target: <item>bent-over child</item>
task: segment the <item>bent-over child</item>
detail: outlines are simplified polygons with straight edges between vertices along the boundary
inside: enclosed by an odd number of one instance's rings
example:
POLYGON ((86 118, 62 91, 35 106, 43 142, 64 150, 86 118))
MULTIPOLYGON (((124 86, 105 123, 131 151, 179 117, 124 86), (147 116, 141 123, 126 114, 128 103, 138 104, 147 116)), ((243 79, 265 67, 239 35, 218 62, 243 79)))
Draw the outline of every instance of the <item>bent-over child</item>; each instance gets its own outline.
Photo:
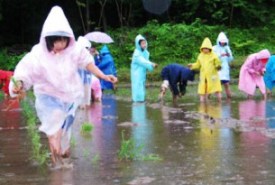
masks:
POLYGON ((164 67, 161 72, 161 75, 163 82, 161 85, 161 91, 159 97, 160 100, 162 100, 164 95, 166 94, 166 91, 169 87, 171 91, 173 98, 173 102, 176 103, 178 97, 179 97, 183 96, 186 92, 187 81, 193 81, 194 79, 195 74, 194 71, 190 70, 190 69, 179 64, 173 63, 174 64, 170 64, 164 67))

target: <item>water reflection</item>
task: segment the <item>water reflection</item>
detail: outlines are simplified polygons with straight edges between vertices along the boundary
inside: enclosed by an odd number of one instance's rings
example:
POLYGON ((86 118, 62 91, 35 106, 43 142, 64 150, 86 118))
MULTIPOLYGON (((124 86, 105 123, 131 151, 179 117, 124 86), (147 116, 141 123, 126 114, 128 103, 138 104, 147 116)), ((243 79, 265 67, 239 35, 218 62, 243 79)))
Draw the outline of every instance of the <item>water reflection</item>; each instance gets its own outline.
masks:
POLYGON ((133 137, 135 141, 135 142, 138 146, 146 144, 149 141, 151 141, 151 137, 153 137, 152 132, 152 123, 151 121, 147 119, 147 112, 146 110, 147 108, 145 103, 133 103, 132 106, 132 121, 133 123, 137 123, 138 126, 137 127, 133 127, 132 132, 133 137))
POLYGON ((266 112, 266 101, 264 100, 259 101, 253 100, 247 100, 239 102, 239 119, 248 123, 252 126, 266 128, 265 120, 266 112))
POLYGON ((275 128, 275 101, 273 100, 268 100, 266 103, 266 116, 267 120, 266 123, 268 128, 273 129, 275 128))

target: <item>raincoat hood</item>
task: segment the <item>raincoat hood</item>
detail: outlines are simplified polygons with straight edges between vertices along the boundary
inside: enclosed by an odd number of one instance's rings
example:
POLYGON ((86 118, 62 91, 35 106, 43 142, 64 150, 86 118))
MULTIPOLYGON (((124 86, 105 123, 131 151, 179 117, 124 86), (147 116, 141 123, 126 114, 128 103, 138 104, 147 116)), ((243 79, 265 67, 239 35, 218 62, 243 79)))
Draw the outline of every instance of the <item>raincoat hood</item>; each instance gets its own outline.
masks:
POLYGON ((91 48, 91 44, 90 41, 89 41, 84 37, 83 36, 79 36, 77 42, 81 47, 86 48, 91 48))
POLYGON ((220 42, 226 43, 228 46, 229 42, 229 41, 227 37, 224 32, 220 32, 217 38, 217 42, 216 40, 218 46, 220 42))
POLYGON ((105 44, 100 51, 101 54, 106 54, 110 53, 110 52, 107 46, 105 44))
POLYGON ((270 50, 265 49, 263 50, 262 50, 256 54, 256 56, 257 60, 266 59, 270 57, 271 55, 269 51, 270 50))
POLYGON ((40 43, 46 48, 45 36, 61 36, 70 37, 70 41, 69 46, 73 45, 75 42, 75 40, 73 32, 65 15, 61 7, 57 6, 54 6, 51 10, 46 19, 43 25, 43 26, 40 38, 40 43))
POLYGON ((209 38, 208 37, 204 39, 202 44, 200 48, 200 51, 202 51, 202 48, 207 48, 211 50, 212 52, 212 44, 209 38))
POLYGON ((143 36, 139 34, 139 35, 136 36, 135 41, 135 45, 136 49, 140 50, 141 52, 142 50, 139 43, 140 40, 145 40, 146 44, 146 48, 144 49, 147 49, 148 45, 147 41, 143 36))

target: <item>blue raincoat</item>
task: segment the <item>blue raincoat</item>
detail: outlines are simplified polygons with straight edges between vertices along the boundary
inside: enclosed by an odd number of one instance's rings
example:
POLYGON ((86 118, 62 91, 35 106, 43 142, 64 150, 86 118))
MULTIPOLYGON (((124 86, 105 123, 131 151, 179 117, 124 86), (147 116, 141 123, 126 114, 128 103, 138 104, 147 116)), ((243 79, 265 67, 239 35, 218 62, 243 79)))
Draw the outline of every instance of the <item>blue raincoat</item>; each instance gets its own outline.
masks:
POLYGON ((217 42, 217 43, 213 48, 214 53, 218 56, 222 64, 221 66, 221 70, 217 73, 219 73, 220 80, 223 80, 230 81, 230 68, 229 64, 233 59, 232 53, 230 48, 229 45, 229 41, 225 34, 222 32, 218 35, 217 42), (224 46, 220 45, 220 42, 223 42, 227 44, 224 46), (226 54, 226 53, 230 55, 228 56, 222 56, 222 54, 226 54))
POLYGON ((143 50, 141 48, 139 44, 140 39, 141 40, 145 40, 147 42, 145 38, 143 36, 139 35, 135 38, 135 49, 132 57, 131 70, 131 78, 132 96, 132 100, 135 102, 140 102, 145 101, 145 97, 146 91, 145 87, 147 70, 152 71, 154 67, 153 68, 153 63, 149 61, 149 53, 147 49, 143 50))
MULTIPOLYGON (((100 51, 100 57, 101 61, 97 63, 98 68, 105 74, 108 75, 112 75, 117 76, 117 73, 115 65, 114 60, 107 46, 105 44, 100 51)), ((109 89, 113 89, 113 84, 111 82, 107 82, 107 81, 101 79, 100 81, 101 83, 101 88, 104 90, 109 89)))
POLYGON ((187 81, 193 81, 194 79, 195 73, 191 70, 190 69, 178 64, 169 64, 162 69, 161 76, 163 80, 168 80, 169 82, 170 87, 174 95, 178 95, 179 93, 179 88, 181 92, 184 95, 187 84, 187 81))
POLYGON ((265 84, 268 89, 271 90, 272 90, 272 89, 275 85, 275 55, 272 55, 269 59, 266 65, 266 71, 264 77, 265 84))

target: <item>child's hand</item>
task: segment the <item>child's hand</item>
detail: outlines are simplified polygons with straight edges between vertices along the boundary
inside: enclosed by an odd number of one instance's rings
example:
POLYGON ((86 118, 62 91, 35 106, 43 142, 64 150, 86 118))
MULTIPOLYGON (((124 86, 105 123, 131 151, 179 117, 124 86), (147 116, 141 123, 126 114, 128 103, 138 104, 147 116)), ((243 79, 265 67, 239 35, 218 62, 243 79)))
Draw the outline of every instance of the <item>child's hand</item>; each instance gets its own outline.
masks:
POLYGON ((117 77, 116 77, 112 75, 105 75, 105 76, 104 80, 108 81, 112 83, 117 83, 118 80, 117 77))
POLYGON ((156 68, 158 67, 158 64, 154 63, 153 62, 153 67, 156 68))
POLYGON ((192 68, 192 64, 188 64, 187 66, 188 68, 192 68))
POLYGON ((14 94, 21 94, 19 93, 23 92, 23 82, 21 81, 17 81, 13 80, 14 85, 12 91, 14 94))

